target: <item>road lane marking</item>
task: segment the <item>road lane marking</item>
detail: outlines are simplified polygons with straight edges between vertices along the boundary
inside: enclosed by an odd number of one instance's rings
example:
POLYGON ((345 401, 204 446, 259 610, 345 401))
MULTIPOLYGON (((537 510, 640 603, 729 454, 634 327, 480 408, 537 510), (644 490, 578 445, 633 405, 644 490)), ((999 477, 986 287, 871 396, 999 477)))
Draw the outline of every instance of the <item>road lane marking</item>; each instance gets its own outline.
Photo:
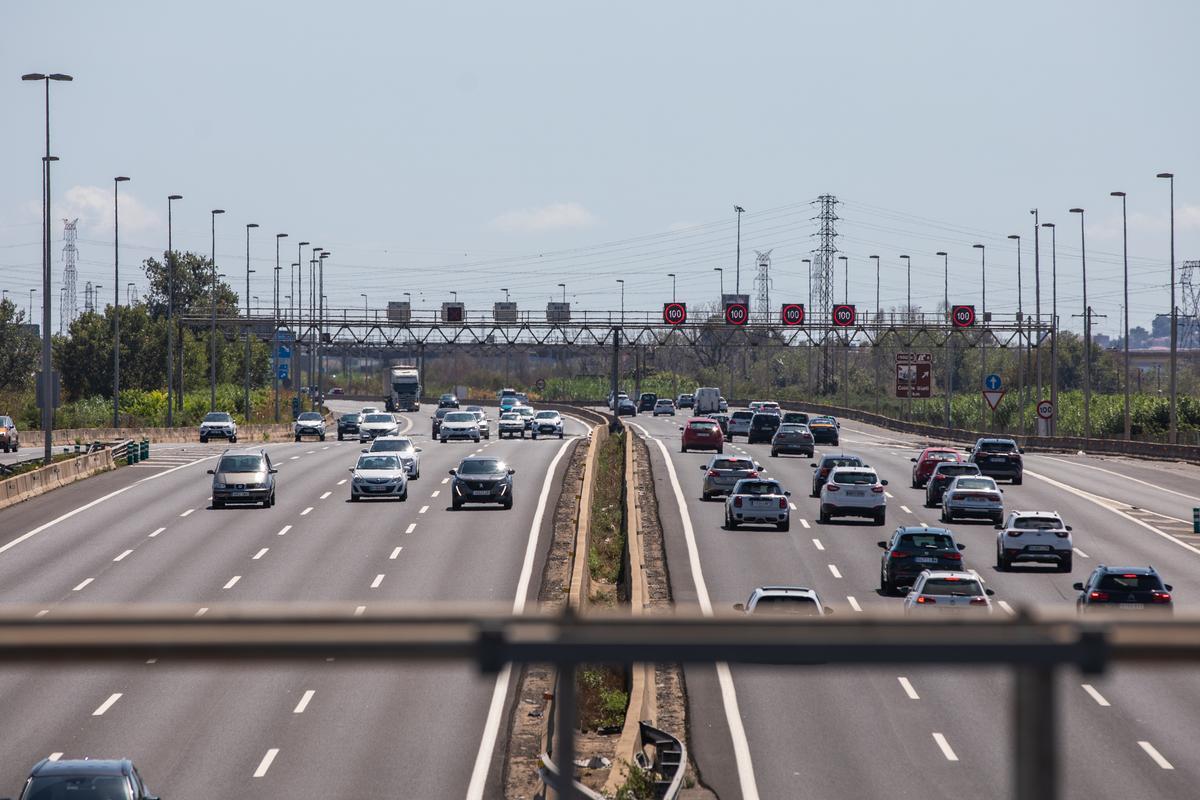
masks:
POLYGON ((94 581, 94 578, 89 577, 84 580, 74 587, 73 590, 77 592, 82 590, 94 581))
POLYGON ((1074 553, 1083 558, 1091 558, 1088 554, 1076 547, 1072 547, 1074 553))
POLYGON ((898 681, 909 699, 915 700, 919 700, 920 697, 908 678, 904 676, 898 676, 898 681))
POLYGON ((827 564, 828 568, 831 573, 835 578, 840 579, 842 578, 842 575, 835 564, 827 564))
POLYGON ((49 613, 50 609, 41 609, 35 614, 35 618, 41 618, 49 613))
POLYGON ((92 712, 92 716, 102 716, 122 697, 122 693, 114 693, 95 710, 92 712))
MULTIPOLYGON (((511 674, 511 664, 505 664, 496 678, 480 744, 473 767, 466 795, 466 800, 483 800, 487 778, 505 710, 505 701, 511 674)), ((512 613, 520 615, 524 611, 541 529, 549 494, 558 464, 576 436, 561 445, 558 452, 548 466, 529 531, 521 570, 514 598, 512 613)), ((745 800, 758 800, 756 796, 745 800)))
POLYGON ((820 551, 824 551, 825 549, 819 538, 813 538, 812 541, 815 547, 820 551))
POLYGON ((306 690, 293 711, 294 714, 302 714, 306 709, 315 693, 315 690, 306 690))
POLYGON ((428 510, 429 506, 425 505, 420 508, 420 509, 418 513, 420 514, 424 514, 428 510))
POLYGON ((443 484, 443 485, 449 482, 449 477, 446 477, 441 480, 441 484, 443 484))
POLYGON ((379 588, 385 578, 385 574, 377 574, 370 586, 371 589, 379 588))
POLYGON ((194 615, 196 617, 204 616, 207 612, 209 610, 208 607, 200 607, 194 615))
POLYGON ((234 575, 223 587, 223 589, 230 589, 238 583, 241 577, 240 575, 234 575))
POLYGON ((182 517, 186 517, 193 513, 195 510, 195 508, 190 508, 185 511, 178 516, 182 517))
POLYGON ((114 562, 120 562, 128 556, 133 553, 133 549, 127 549, 113 559, 114 562))
POLYGON ((296 460, 300 458, 300 456, 296 455, 290 457, 290 460, 296 460))
POLYGON ((327 499, 332 493, 331 491, 327 491, 320 495, 319 499, 322 500, 327 499))
POLYGON ((302 511, 300 512, 300 516, 304 516, 310 513, 313 509, 313 507, 307 507, 302 511))
POLYGON ((900 507, 903 512, 911 514, 914 513, 905 505, 901 505, 900 507))
POLYGON ((957 756, 942 733, 933 731, 932 735, 935 741, 948 761, 955 762, 959 760, 957 756))
POLYGON ((159 527, 148 535, 148 538, 155 538, 167 529, 164 527, 159 527))
POLYGON ((347 479, 342 479, 338 481, 336 485, 339 486, 344 485, 347 481, 347 479))
POLYGON ((48 756, 48 760, 52 762, 58 761, 65 754, 61 752, 53 752, 48 756))
POLYGON ((851 608, 856 612, 861 612, 862 608, 857 600, 854 596, 847 596, 847 600, 851 608))
POLYGON ((394 548, 389 557, 390 560, 394 560, 398 557, 401 552, 403 548, 400 545, 394 548))
POLYGON ((885 491, 885 497, 889 499, 895 498, 893 494, 887 491, 885 491))
POLYGON ((277 534, 278 536, 282 536, 286 534, 286 533, 292 529, 292 525, 285 525, 277 534))
POLYGON ((431 499, 434 498, 438 497, 440 493, 440 490, 434 490, 431 495, 431 499))
POLYGON ((416 527, 416 523, 410 523, 407 528, 405 532, 406 534, 410 534, 414 531, 416 527))
POLYGON ((790 510, 794 511, 798 509, 794 502, 789 501, 789 506, 790 510))
POLYGON ((1130 481, 1142 484, 1157 490, 1177 495, 1193 502, 1200 501, 1200 497, 1190 495, 1147 481, 1091 465, 1050 456, 1040 455, 1036 457, 1068 464, 1105 473, 1120 478, 1122 482, 1130 481))
POLYGON ((326 445, 321 448, 322 450, 326 450, 330 449, 330 446, 326 445))
POLYGON ((273 762, 279 751, 279 748, 272 748, 267 750, 265 754, 253 774, 253 778, 260 778, 265 776, 273 762))
POLYGON ((809 529, 811 527, 809 523, 806 519, 802 518, 799 520, 801 524, 805 529, 809 529))
POLYGON ((305 453, 306 454, 315 454, 315 450, 310 450, 305 453))
POLYGON ((270 549, 266 547, 262 547, 253 557, 252 555, 252 560, 258 560, 262 558, 270 549))
POLYGON ((1081 684, 1082 687, 1089 696, 1099 705, 1103 707, 1109 707, 1111 704, 1103 695, 1090 684, 1081 684))
POLYGON ((996 602, 1001 608, 1004 611, 1008 614, 1011 615, 1015 614, 1015 612, 1011 605, 1005 600, 1000 600, 996 602))
POLYGON ((1164 757, 1157 750, 1149 741, 1139 740, 1138 744, 1159 767, 1165 770, 1174 770, 1173 765, 1164 757))
POLYGON ((356 607, 354 614, 354 616, 361 616, 365 613, 366 607, 361 605, 356 607))

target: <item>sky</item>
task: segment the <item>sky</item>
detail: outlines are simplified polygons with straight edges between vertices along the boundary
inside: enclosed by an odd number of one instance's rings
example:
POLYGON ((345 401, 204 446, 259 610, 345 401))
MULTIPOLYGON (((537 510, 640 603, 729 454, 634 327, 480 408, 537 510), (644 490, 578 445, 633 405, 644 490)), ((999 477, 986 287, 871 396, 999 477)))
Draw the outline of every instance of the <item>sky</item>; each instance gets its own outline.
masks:
MULTIPOLYGON (((901 254, 911 255, 913 302, 932 311, 943 295, 942 249, 949 254, 950 303, 980 303, 979 242, 987 245, 987 306, 992 312, 1016 311, 1017 234, 1021 235, 1023 303, 1033 312, 1034 209, 1055 225, 1059 316, 1064 327, 1078 328, 1082 302, 1079 207, 1084 207, 1089 292, 1097 332, 1119 333, 1123 274, 1120 191, 1127 192, 1131 325, 1169 311, 1169 186, 1156 173, 1175 172, 1176 260, 1200 259, 1200 107, 1195 103, 1200 5, 1192 0, 1057 2, 507 2, 63 2, 0 4, 0 109, 0 285, 24 305, 41 281, 41 164, 45 136, 42 85, 18 80, 26 72, 65 72, 75 81, 51 86, 55 317, 62 274, 62 218, 79 218, 78 303, 90 279, 110 301, 113 290, 112 178, 121 174, 120 282, 146 285, 139 264, 166 249, 166 196, 178 192, 173 228, 175 247, 208 254, 215 207, 217 265, 240 294, 245 284, 247 222, 262 226, 250 231, 251 295, 270 306, 276 233, 287 233, 281 256, 285 295, 299 240, 326 247, 325 292, 333 309, 380 308, 410 292, 416 305, 434 307, 456 295, 471 310, 489 309, 506 287, 521 309, 539 309, 563 292, 578 310, 617 310, 624 280, 626 310, 658 310, 672 295, 693 305, 713 303, 737 278, 735 203, 742 206, 740 289, 753 294, 755 252, 771 250, 771 304, 806 301, 818 195, 838 197, 837 244, 849 267, 849 302, 875 305, 874 253, 880 255, 883 308, 903 305, 908 287, 901 254)), ((1050 243, 1043 235, 1040 250, 1043 314, 1051 308, 1050 243)), ((839 261, 836 298, 845 293, 839 261)))

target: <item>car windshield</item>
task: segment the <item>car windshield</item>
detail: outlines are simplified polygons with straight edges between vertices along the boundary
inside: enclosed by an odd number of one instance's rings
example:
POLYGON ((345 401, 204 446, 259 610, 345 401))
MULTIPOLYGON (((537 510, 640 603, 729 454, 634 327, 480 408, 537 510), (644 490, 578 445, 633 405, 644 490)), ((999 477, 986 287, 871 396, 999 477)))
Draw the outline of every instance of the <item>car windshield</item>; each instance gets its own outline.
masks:
POLYGON ((454 412, 446 415, 444 419, 445 422, 455 423, 462 422, 475 422, 476 418, 474 414, 469 412, 454 412))
POLYGON ((956 550, 952 537, 945 534, 920 533, 902 535, 897 545, 903 548, 956 550))
POLYGON ((984 592, 980 583, 976 580, 951 576, 942 578, 931 577, 924 584, 920 594, 938 596, 957 596, 970 597, 983 596, 984 592))
POLYGON ((1098 583, 1097 588, 1106 590, 1127 591, 1139 591, 1162 590, 1164 587, 1160 578, 1155 575, 1130 573, 1126 574, 1109 573, 1103 576, 1098 583))
POLYGON ((12 427, 13 425, 11 418, 5 416, 0 418, 0 427, 12 427))
POLYGON ((835 483, 847 485, 871 485, 875 484, 877 479, 875 473, 855 471, 841 471, 834 474, 835 483))
POLYGON ((1061 528, 1061 524, 1059 520, 1053 518, 1043 517, 1019 517, 1014 520, 1011 527, 1015 529, 1032 530, 1053 530, 1061 528))
POLYGON ((501 421, 516 421, 520 419, 520 415, 515 413, 505 413, 500 416, 501 421))
POLYGON ((221 458, 217 472, 224 473, 245 473, 260 472, 264 470, 263 457, 255 455, 226 455, 221 458))
POLYGON ((204 418, 203 422, 228 422, 232 420, 228 413, 218 412, 209 412, 204 418))
POLYGON ((348 422, 355 422, 359 421, 360 417, 359 413, 349 413, 342 415, 341 420, 348 422))
POLYGON ((965 477, 960 479, 955 483, 955 488, 960 490, 964 489, 975 490, 997 490, 995 482, 991 478, 975 477, 965 477))
POLYGON ((458 468, 458 473, 466 475, 477 474, 489 474, 504 471, 505 467, 503 462, 496 459, 472 459, 463 461, 458 468))
POLYGON ((668 399, 661 399, 656 402, 656 405, 663 406, 668 406, 673 405, 673 401, 668 399))
POLYGON ((544 411, 538 412, 535 415, 537 419, 553 419, 558 417, 558 412, 554 411, 544 411))
POLYGON ((322 417, 321 413, 309 411, 301 413, 298 417, 298 420, 303 421, 320 421, 322 417))
POLYGON ((33 777, 22 797, 26 800, 91 800, 132 800, 131 790, 128 782, 124 776, 112 775, 82 777, 60 776, 33 777))
POLYGON ((944 464, 938 466, 935 470, 935 476, 948 476, 973 475, 979 474, 979 469, 976 465, 960 464, 944 464))
POLYGON ((977 449, 984 452, 994 452, 1003 453, 1014 452, 1018 449, 1014 441, 985 441, 980 443, 977 449))
POLYGON ((395 421, 391 414, 382 413, 378 414, 369 414, 365 417, 364 422, 371 423, 393 423, 395 421))
POLYGON ((779 484, 771 481, 741 481, 735 489, 735 493, 742 495, 779 495, 784 493, 779 484))
POLYGON ((753 470, 753 465, 751 461, 740 459, 715 459, 711 464, 710 468, 714 470, 753 470))
POLYGON ((364 455, 359 458, 357 466, 358 470, 395 470, 399 468, 399 464, 398 460, 395 456, 387 455, 364 455))
POLYGON ((767 595, 760 598, 755 605, 754 612, 758 613, 781 614, 803 616, 818 616, 822 613, 820 608, 813 598, 805 596, 783 595, 767 595))
POLYGON ((717 430, 718 426, 716 422, 689 422, 689 428, 695 431, 711 432, 717 430))
POLYGON ((375 439, 371 448, 371 452, 410 452, 414 450, 413 442, 408 439, 375 439))

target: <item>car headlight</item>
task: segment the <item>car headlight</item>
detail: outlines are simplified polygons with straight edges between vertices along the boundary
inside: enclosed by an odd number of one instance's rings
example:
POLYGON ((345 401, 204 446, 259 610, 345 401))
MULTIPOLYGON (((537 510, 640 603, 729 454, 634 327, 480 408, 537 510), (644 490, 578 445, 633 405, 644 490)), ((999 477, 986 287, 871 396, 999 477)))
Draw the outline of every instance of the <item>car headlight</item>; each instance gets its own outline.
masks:
POLYGON ((222 489, 222 490, 227 488, 227 484, 220 482, 214 482, 212 488, 215 489, 222 489))

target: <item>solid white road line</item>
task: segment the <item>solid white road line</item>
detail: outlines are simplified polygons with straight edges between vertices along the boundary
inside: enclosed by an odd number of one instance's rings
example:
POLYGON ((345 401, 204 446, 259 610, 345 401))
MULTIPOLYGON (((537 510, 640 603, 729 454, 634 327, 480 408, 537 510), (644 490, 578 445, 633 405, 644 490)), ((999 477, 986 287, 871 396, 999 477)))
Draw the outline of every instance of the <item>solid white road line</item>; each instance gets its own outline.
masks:
POLYGON ((319 499, 322 500, 326 499, 330 496, 332 492, 331 491, 327 491, 320 495, 319 499))
POLYGON ((915 700, 919 700, 920 697, 908 678, 904 676, 898 676, 898 681, 909 699, 915 700))
POLYGON ((234 575, 223 587, 223 589, 230 589, 237 584, 241 577, 240 575, 234 575))
POLYGON ((805 529, 809 529, 811 527, 809 523, 806 519, 802 518, 799 520, 801 524, 805 529))
POLYGON ((389 557, 390 560, 394 560, 398 557, 401 552, 403 548, 400 545, 394 548, 389 557))
POLYGON ((406 534, 410 534, 414 531, 416 527, 416 523, 410 523, 405 531, 406 534))
POLYGON ((851 608, 856 612, 861 612, 862 608, 857 600, 854 596, 847 596, 847 600, 851 608))
POLYGON ((834 577, 840 579, 843 577, 836 565, 832 564, 827 564, 828 568, 834 577))
POLYGON ((202 607, 197 610, 197 612, 193 615, 197 617, 204 616, 207 612, 209 610, 208 607, 202 607))
POLYGON ((1050 456, 1038 455, 1037 458, 1043 458, 1109 474, 1120 478, 1122 482, 1135 482, 1157 490, 1177 495, 1191 501, 1200 501, 1200 497, 1190 495, 1147 481, 1088 464, 1050 456))
POLYGON ((265 776, 273 762, 279 751, 279 748, 272 748, 267 750, 265 754, 253 774, 253 778, 260 778, 265 776))
POLYGON ((903 512, 911 514, 914 513, 905 505, 901 505, 900 507, 903 512))
POLYGON ((300 516, 304 516, 310 513, 313 509, 313 507, 306 507, 305 509, 300 512, 300 516))
POLYGON ((315 693, 315 690, 306 690, 293 711, 294 714, 302 714, 306 709, 315 693))
POLYGON ((932 735, 935 741, 948 761, 956 762, 959 760, 957 756, 942 733, 933 731, 932 735))
POLYGON ((195 510, 195 508, 190 508, 192 509, 188 509, 179 515, 181 517, 186 517, 193 513, 195 510))
POLYGON ((824 551, 825 549, 819 538, 813 538, 812 541, 815 547, 820 551, 824 551))
POLYGON ((258 560, 262 558, 270 549, 266 547, 262 547, 253 557, 252 555, 252 560, 258 560))
POLYGON ((421 514, 425 514, 429 507, 430 506, 426 505, 421 507, 418 513, 421 514))
POLYGON ((371 589, 379 588, 385 578, 385 574, 377 574, 370 586, 371 589))
POLYGON ((1091 558, 1088 554, 1076 547, 1072 547, 1074 553, 1082 558, 1091 558))
POLYGON ((167 529, 164 527, 159 527, 148 535, 148 538, 155 538, 167 529))
POLYGON ((126 558, 129 555, 133 553, 133 549, 127 549, 113 559, 114 562, 119 562, 126 558))
POLYGON ((104 714, 122 697, 122 693, 114 693, 95 710, 92 712, 92 716, 101 716, 104 714))
POLYGON ((73 591, 80 591, 85 588, 94 581, 94 578, 89 577, 81 582, 73 588, 73 591))
POLYGON ((290 525, 286 525, 276 534, 279 536, 283 536, 293 527, 290 525))
POLYGON ((1090 684, 1081 684, 1082 687, 1097 704, 1103 707, 1108 707, 1111 705, 1104 696, 1090 684))
POLYGON ((1137 743, 1159 767, 1165 770, 1174 770, 1173 765, 1164 757, 1157 750, 1150 742, 1141 740, 1137 743))
MULTIPOLYGON (((511 665, 506 664, 496 678, 479 748, 476 756, 465 800, 483 800, 488 773, 504 713, 506 696, 511 674, 511 665)), ((546 510, 550 489, 553 483, 557 466, 573 440, 566 440, 562 445, 547 469, 527 539, 526 549, 513 604, 513 614, 519 614, 524 611, 543 518, 546 510)))

